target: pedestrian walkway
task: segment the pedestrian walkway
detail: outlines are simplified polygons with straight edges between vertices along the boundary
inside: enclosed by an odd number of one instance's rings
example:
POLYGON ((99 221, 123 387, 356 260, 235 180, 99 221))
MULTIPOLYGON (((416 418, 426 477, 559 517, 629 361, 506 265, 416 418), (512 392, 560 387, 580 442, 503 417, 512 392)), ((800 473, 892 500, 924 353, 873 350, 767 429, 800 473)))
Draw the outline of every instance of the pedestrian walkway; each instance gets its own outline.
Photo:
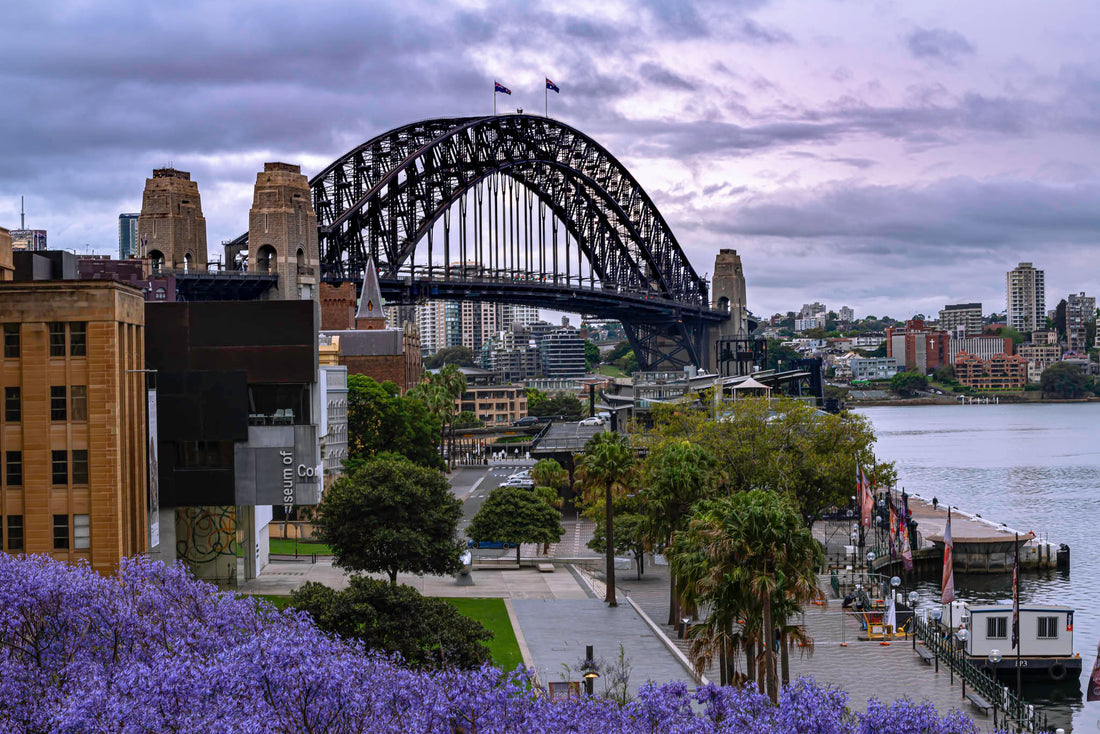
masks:
MULTIPOLYGON (((934 667, 924 663, 913 650, 911 641, 900 640, 884 646, 872 641, 858 641, 860 626, 858 620, 842 611, 839 600, 832 600, 827 607, 810 606, 802 617, 807 631, 814 641, 813 649, 796 647, 790 654, 790 673, 792 680, 800 676, 811 676, 818 682, 832 685, 847 692, 853 710, 864 710, 870 697, 888 703, 900 698, 931 702, 942 716, 957 708, 967 714, 984 730, 992 730, 992 717, 972 708, 962 696, 961 683, 943 666, 937 673, 934 667)), ((652 564, 640 581, 634 572, 620 572, 616 577, 617 588, 635 601, 653 620, 662 625, 667 621, 670 592, 668 566, 652 564)), ((688 651, 690 641, 677 639, 677 631, 673 626, 663 625, 669 637, 681 650, 688 651)), ((721 680, 714 665, 704 672, 713 681, 721 680)))

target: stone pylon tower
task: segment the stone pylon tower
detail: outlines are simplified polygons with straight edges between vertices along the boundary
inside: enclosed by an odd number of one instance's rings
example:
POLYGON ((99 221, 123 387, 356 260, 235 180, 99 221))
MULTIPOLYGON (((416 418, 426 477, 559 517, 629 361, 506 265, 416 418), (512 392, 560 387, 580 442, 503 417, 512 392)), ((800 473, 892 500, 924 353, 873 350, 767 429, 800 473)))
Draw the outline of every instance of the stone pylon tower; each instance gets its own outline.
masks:
POLYGON ((752 371, 752 354, 748 344, 748 317, 745 279, 741 260, 735 249, 722 249, 717 256, 712 284, 712 309, 729 313, 730 319, 708 329, 702 346, 706 351, 703 361, 707 370, 724 374, 746 374, 752 371))
POLYGON ((248 264, 251 272, 272 273, 278 275, 278 284, 269 293, 269 298, 287 300, 318 300, 319 262, 317 220, 311 201, 311 191, 306 177, 302 174, 298 165, 272 162, 264 164, 264 171, 257 174, 253 203, 249 216, 248 264))
POLYGON ((207 263, 206 223, 203 217, 197 183, 190 180, 190 173, 169 168, 154 169, 152 178, 146 180, 141 211, 138 219, 137 234, 137 254, 145 258, 151 258, 157 268, 206 271, 207 263))
POLYGON ((382 303, 376 268, 372 257, 368 256, 368 260, 364 270, 362 290, 358 307, 355 318, 355 330, 378 330, 386 328, 386 318, 382 303))

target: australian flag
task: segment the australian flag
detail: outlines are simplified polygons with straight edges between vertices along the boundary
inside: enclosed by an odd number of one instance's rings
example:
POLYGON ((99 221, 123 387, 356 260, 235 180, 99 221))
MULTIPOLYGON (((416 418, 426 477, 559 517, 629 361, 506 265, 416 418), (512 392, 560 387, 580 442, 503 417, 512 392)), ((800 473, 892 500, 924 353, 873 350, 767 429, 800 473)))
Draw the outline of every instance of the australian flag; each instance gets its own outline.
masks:
POLYGON ((512 94, 511 90, 504 86, 498 82, 494 81, 494 93, 503 93, 508 95, 512 94))
POLYGON ((546 85, 546 89, 553 91, 556 93, 560 93, 559 87, 548 78, 545 79, 546 85))

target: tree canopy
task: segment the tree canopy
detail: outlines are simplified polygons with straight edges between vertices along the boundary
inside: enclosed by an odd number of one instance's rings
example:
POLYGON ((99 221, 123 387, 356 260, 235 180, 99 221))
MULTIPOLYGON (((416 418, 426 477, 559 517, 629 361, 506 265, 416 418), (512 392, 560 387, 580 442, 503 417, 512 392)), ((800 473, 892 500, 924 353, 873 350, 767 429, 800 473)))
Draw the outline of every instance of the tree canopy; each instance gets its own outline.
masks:
POLYGON ((614 526, 614 501, 633 490, 637 477, 637 457, 633 447, 625 436, 617 432, 603 431, 592 436, 585 445, 584 453, 577 461, 576 478, 582 489, 586 513, 602 513, 605 527, 606 582, 607 590, 606 600, 610 606, 616 606, 614 556, 615 541, 614 526))
POLYGON ((927 389, 928 385, 927 377, 916 372, 907 371, 897 373, 891 378, 890 385, 891 390, 902 396, 908 397, 914 395, 919 391, 927 389))
POLYGON ((1084 374, 1078 365, 1062 362, 1058 362, 1045 369, 1040 378, 1040 384, 1043 394, 1068 399, 1085 397, 1092 389, 1093 379, 1084 374))
POLYGON ((556 543, 565 532, 561 522, 561 513, 535 491, 519 487, 502 486, 493 489, 466 529, 467 534, 474 542, 497 541, 516 544, 517 548, 517 563, 519 559, 519 544, 524 543, 556 543))
POLYGON ((474 350, 464 346, 455 346, 441 349, 424 360, 423 365, 424 369, 437 369, 447 365, 455 365, 459 367, 474 367, 476 356, 474 350))
POLYGON ((865 711, 849 710, 846 694, 805 679, 794 683, 774 707, 754 689, 706 686, 693 693, 680 682, 642 687, 636 700, 620 705, 598 697, 557 700, 533 693, 538 683, 524 671, 505 673, 488 665, 474 670, 415 671, 323 631, 298 611, 277 611, 272 605, 193 579, 184 566, 169 566, 140 557, 123 559, 116 574, 104 577, 86 564, 76 565, 39 556, 0 555, 0 597, 5 604, 0 624, 0 731, 285 732, 362 732, 424 734, 457 728, 481 732, 508 731, 651 734, 656 720, 662 729, 681 733, 777 734, 806 728, 837 733, 919 731, 928 734, 956 734, 974 731, 974 723, 958 712, 941 719, 930 706, 903 701, 890 705, 872 702, 865 711))
POLYGON ((895 475, 892 463, 874 463, 874 430, 869 420, 854 413, 824 414, 804 402, 793 400, 770 401, 763 398, 744 398, 738 400, 716 421, 701 413, 678 409, 658 412, 657 435, 666 440, 686 440, 708 449, 721 469, 721 491, 727 493, 767 488, 792 498, 807 526, 812 526, 828 508, 848 506, 854 486, 857 461, 867 472, 876 471, 881 484, 891 484, 895 475))
POLYGON ((584 409, 581 402, 576 396, 564 392, 549 396, 533 388, 527 388, 528 400, 528 414, 539 417, 564 416, 568 418, 576 418, 583 415, 584 409))
POLYGON ((440 418, 422 401, 413 396, 401 396, 396 385, 388 381, 380 384, 367 375, 348 375, 348 459, 345 463, 347 471, 352 472, 363 462, 382 452, 396 452, 423 466, 442 468, 443 463, 436 448, 441 425, 440 418))
POLYGON ((586 371, 592 371, 596 366, 600 364, 600 351, 598 345, 588 340, 584 340, 585 362, 586 371))
POLYGON ((464 616, 445 600, 423 596, 409 585, 395 585, 361 576, 351 576, 347 589, 339 591, 311 581, 292 593, 292 607, 309 613, 319 628, 344 638, 361 640, 368 649, 400 654, 403 664, 420 669, 475 668, 490 661, 489 650, 484 643, 494 636, 479 623, 464 616))
POLYGON ((438 471, 420 466, 397 454, 381 454, 367 461, 352 474, 341 477, 327 490, 316 511, 320 539, 332 547, 335 565, 352 571, 385 572, 395 584, 397 572, 443 574, 456 573, 461 570, 460 554, 463 550, 456 536, 457 524, 461 514, 461 502, 453 496, 446 478, 438 471))

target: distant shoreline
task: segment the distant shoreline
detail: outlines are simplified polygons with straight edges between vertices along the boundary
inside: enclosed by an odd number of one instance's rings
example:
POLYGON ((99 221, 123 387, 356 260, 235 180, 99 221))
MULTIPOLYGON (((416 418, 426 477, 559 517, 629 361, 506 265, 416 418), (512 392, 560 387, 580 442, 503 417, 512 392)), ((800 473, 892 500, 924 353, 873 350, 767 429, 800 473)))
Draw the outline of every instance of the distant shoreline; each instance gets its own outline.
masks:
MULTIPOLYGON (((971 404, 944 397, 934 398, 911 398, 891 400, 875 400, 845 401, 845 409, 854 409, 864 407, 899 407, 945 405, 957 405, 969 407, 971 404)), ((1060 404, 1100 402, 1100 397, 1092 397, 1077 399, 1021 399, 1017 396, 995 396, 1000 398, 999 405, 1027 405, 1060 404)))

